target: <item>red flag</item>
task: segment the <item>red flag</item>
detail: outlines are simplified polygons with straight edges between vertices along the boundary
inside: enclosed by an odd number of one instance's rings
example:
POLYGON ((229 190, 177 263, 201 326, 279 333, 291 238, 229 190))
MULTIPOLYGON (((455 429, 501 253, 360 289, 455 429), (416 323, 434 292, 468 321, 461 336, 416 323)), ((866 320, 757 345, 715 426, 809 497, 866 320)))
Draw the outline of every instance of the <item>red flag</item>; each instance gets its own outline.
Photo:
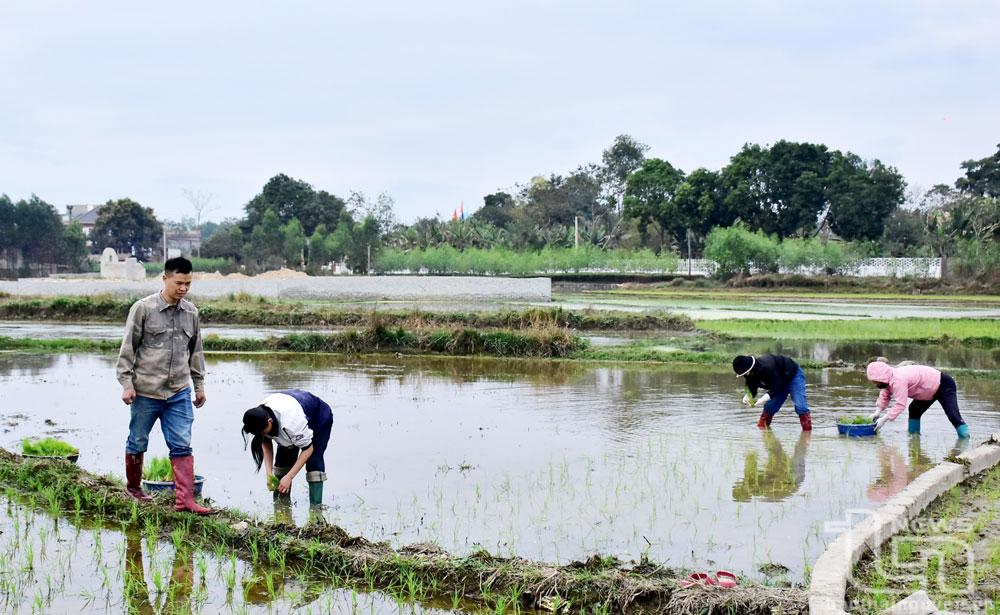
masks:
POLYGON ((453 221, 457 221, 458 219, 457 210, 453 210, 453 221))

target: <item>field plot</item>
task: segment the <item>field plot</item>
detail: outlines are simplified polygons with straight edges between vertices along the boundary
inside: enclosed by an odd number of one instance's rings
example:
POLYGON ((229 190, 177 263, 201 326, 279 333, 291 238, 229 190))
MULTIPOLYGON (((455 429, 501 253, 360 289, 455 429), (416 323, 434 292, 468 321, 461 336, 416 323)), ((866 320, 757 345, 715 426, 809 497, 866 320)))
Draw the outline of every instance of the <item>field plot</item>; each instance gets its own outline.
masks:
MULTIPOLYGON (((932 409, 924 419, 924 437, 911 441, 898 420, 875 439, 849 440, 835 436, 834 417, 871 407, 876 394, 857 371, 812 369, 807 376, 815 431, 804 436, 788 407, 775 420, 773 434, 756 430, 757 412, 738 406, 742 391, 728 369, 674 366, 598 367, 561 362, 472 359, 312 356, 246 356, 210 358, 207 405, 195 413, 194 446, 197 472, 208 477, 204 492, 216 503, 267 518, 290 515, 298 524, 308 520, 305 484, 294 485, 292 510, 275 509, 263 475, 255 475, 239 434, 239 416, 274 389, 305 387, 328 399, 335 410, 334 434, 327 454, 329 519, 356 535, 397 545, 429 541, 457 555, 478 549, 565 564, 598 554, 692 569, 730 569, 745 578, 777 583, 802 581, 829 537, 821 533, 824 521, 840 519, 847 508, 872 507, 959 445, 943 414, 932 409)), ((6 394, 0 417, 6 431, 0 444, 11 449, 24 437, 55 436, 81 446, 80 464, 91 472, 119 474, 128 416, 112 376, 113 358, 98 354, 0 354, 0 382, 6 394)), ((975 440, 1000 429, 995 388, 971 381, 958 392, 975 440)), ((150 455, 166 454, 158 433, 154 430, 150 455)))

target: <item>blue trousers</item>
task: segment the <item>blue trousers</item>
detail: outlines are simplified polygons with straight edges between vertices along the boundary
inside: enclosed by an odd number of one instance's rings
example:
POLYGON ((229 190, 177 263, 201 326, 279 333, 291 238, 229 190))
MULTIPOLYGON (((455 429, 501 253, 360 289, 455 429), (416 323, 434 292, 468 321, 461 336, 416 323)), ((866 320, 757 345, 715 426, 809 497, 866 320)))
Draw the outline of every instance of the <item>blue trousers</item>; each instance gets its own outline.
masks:
POLYGON ((143 454, 148 448, 148 436, 156 420, 160 419, 160 424, 171 458, 188 456, 192 454, 191 437, 194 415, 191 400, 191 389, 187 388, 166 400, 137 396, 131 406, 131 415, 129 427, 129 434, 126 445, 126 454, 143 454))
POLYGON ((804 373, 800 367, 799 370, 793 378, 788 389, 782 390, 768 391, 771 396, 764 406, 764 411, 771 415, 776 414, 790 394, 795 407, 795 412, 800 415, 808 414, 809 412, 806 397, 806 382, 804 373))

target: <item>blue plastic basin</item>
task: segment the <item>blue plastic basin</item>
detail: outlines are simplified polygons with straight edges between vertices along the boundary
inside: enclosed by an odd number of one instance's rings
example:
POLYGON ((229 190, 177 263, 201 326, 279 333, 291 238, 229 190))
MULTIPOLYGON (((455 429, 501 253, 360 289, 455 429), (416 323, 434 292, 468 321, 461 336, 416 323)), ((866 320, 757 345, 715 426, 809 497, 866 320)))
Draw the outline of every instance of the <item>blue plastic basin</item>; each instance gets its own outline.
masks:
MULTIPOLYGON (((174 485, 173 481, 154 481, 142 479, 142 487, 148 491, 155 492, 165 491, 167 490, 174 491, 174 485)), ((194 495, 201 495, 203 485, 205 478, 201 475, 195 475, 194 488, 194 495)))
POLYGON ((837 424, 838 432, 841 435, 846 435, 850 437, 855 437, 872 436, 876 434, 875 428, 876 424, 874 421, 869 424, 837 424))

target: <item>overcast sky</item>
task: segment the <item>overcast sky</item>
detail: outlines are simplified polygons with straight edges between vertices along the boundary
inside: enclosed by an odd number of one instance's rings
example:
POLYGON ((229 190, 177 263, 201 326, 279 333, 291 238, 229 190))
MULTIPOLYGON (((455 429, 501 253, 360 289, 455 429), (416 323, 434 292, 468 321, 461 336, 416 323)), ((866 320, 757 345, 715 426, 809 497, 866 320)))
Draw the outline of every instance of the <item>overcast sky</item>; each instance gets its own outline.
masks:
POLYGON ((174 221, 195 213, 182 194, 185 189, 213 194, 208 219, 235 217, 271 176, 282 172, 345 198, 351 190, 392 195, 402 222, 437 213, 447 216, 464 201, 467 213, 481 206, 483 196, 542 174, 564 174, 585 163, 598 161, 615 136, 626 132, 687 173, 701 166, 718 171, 745 142, 769 144, 781 139, 822 143, 896 166, 913 186, 953 183, 963 160, 990 156, 1000 141, 1000 3, 984 0, 870 2, 766 1, 638 2, 538 1, 388 2, 230 1, 150 3, 23 0, 0 3, 0 191, 16 200, 34 193, 58 207, 130 197, 174 221))

